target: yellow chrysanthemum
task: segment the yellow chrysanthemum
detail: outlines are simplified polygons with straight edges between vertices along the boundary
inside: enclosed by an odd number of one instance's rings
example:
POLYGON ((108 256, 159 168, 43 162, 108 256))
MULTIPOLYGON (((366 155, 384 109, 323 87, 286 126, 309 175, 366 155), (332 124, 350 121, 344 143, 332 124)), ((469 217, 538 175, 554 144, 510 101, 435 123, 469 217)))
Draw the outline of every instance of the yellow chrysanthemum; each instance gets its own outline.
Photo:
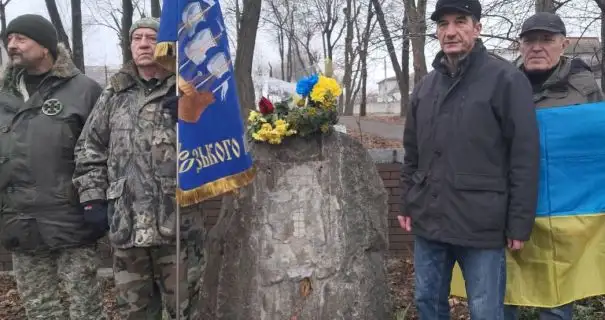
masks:
POLYGON ((283 141, 283 137, 292 135, 297 133, 296 130, 289 129, 290 124, 283 119, 277 119, 273 125, 270 123, 263 123, 258 131, 252 134, 253 138, 258 141, 265 141, 271 144, 279 144, 283 141))
POLYGON ((308 115, 313 116, 317 114, 317 110, 313 107, 309 107, 308 109, 307 107, 307 111, 306 109, 308 115))
POLYGON ((248 119, 249 122, 255 122, 260 115, 261 114, 255 111, 250 111, 248 119))
POLYGON ((335 79, 323 76, 319 76, 319 80, 318 81, 313 88, 310 95, 311 99, 320 103, 329 102, 342 94, 342 90, 341 88, 335 79))
POLYGON ((258 141, 265 141, 264 137, 263 137, 257 132, 252 134, 253 139, 257 140, 258 141))
POLYGON ((328 132, 330 127, 329 124, 326 123, 322 125, 321 126, 320 128, 322 133, 326 133, 328 132))

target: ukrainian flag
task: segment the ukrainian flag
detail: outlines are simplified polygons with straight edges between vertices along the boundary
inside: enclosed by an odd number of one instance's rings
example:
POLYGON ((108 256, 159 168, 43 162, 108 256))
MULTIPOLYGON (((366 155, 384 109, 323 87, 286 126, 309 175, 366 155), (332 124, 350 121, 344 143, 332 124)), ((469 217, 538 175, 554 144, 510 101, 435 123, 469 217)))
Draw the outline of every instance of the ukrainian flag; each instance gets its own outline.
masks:
MULTIPOLYGON (((541 139, 541 161, 539 195, 536 222, 530 239, 521 252, 507 252, 507 283, 505 304, 538 307, 555 307, 588 297, 605 294, 605 102, 570 106, 537 109, 541 139)), ((452 295, 466 297, 461 270, 456 266, 452 282, 452 295)))
POLYGON ((251 155, 249 151, 239 104, 227 34, 219 0, 164 0, 155 56, 156 60, 168 69, 176 72, 178 88, 180 94, 177 130, 178 134, 178 176, 177 199, 180 206, 187 206, 245 186, 255 178, 255 171, 251 155))

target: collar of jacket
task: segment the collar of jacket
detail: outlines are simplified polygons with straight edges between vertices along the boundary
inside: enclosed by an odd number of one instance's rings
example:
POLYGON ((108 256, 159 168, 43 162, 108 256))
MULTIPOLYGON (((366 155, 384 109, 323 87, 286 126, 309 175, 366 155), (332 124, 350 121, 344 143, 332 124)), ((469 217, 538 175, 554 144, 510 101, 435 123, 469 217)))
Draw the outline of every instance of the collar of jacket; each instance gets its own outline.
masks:
MULTIPOLYGON (((571 58, 567 56, 561 56, 559 63, 548 79, 544 83, 541 90, 541 95, 547 96, 551 93, 562 92, 567 92, 570 86, 572 87, 584 95, 588 95, 597 90, 592 72, 589 66, 582 61, 576 58, 571 58)), ((518 68, 523 72, 523 61, 520 57, 516 62, 518 68)))
MULTIPOLYGON (((139 86, 143 89, 145 87, 140 78, 134 62, 131 61, 123 65, 122 69, 110 78, 109 82, 112 88, 116 92, 121 92, 126 90, 134 86, 139 86)), ((159 83, 163 83, 168 79, 174 75, 173 73, 168 73, 163 79, 159 79, 159 83)))
MULTIPOLYGON (((70 53, 62 43, 59 42, 56 61, 51 69, 47 78, 67 79, 73 77, 80 73, 80 72, 72 61, 70 53)), ((19 89, 21 78, 23 77, 24 69, 11 64, 9 64, 2 75, 1 85, 3 89, 7 89, 18 96, 22 95, 19 89)))
MULTIPOLYGON (((464 58, 459 61, 458 68, 456 75, 460 75, 464 73, 473 62, 480 56, 486 52, 486 49, 481 39, 476 39, 475 44, 472 49, 470 53, 465 56, 464 58)), ((445 60, 446 58, 445 53, 441 50, 436 56, 432 64, 433 68, 437 71, 443 74, 450 75, 448 67, 445 60)))

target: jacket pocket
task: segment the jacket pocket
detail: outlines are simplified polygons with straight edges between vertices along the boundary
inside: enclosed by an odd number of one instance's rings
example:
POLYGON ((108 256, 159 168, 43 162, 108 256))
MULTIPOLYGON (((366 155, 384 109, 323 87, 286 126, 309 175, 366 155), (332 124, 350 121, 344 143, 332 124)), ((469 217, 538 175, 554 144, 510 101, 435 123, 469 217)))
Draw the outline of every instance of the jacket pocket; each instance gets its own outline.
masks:
POLYGON ((160 234, 165 237, 174 238, 176 234, 176 178, 170 177, 158 177, 160 184, 160 189, 161 193, 159 197, 160 202, 158 210, 158 229, 160 234))
POLYGON ((17 214, 2 214, 2 225, 0 231, 0 242, 8 251, 28 251, 42 249, 46 247, 46 246, 39 231, 37 220, 33 218, 17 214))
POLYGON ((127 197, 124 197, 124 189, 126 181, 126 177, 121 179, 111 182, 107 190, 106 195, 108 203, 108 219, 110 227, 109 238, 114 244, 119 245, 126 243, 130 240, 132 232, 132 218, 130 214, 130 211, 132 207, 128 201, 127 197))
POLYGON ((426 178, 426 171, 419 170, 414 172, 411 178, 413 183, 404 198, 404 204, 403 208, 405 213, 413 217, 417 216, 417 212, 423 207, 423 197, 425 185, 426 178))
POLYGON ((458 173, 460 174, 455 174, 454 185, 455 191, 451 199, 453 206, 462 215, 463 221, 459 222, 467 225, 472 232, 503 232, 505 227, 508 208, 508 203, 507 180, 501 176, 491 175, 458 173))

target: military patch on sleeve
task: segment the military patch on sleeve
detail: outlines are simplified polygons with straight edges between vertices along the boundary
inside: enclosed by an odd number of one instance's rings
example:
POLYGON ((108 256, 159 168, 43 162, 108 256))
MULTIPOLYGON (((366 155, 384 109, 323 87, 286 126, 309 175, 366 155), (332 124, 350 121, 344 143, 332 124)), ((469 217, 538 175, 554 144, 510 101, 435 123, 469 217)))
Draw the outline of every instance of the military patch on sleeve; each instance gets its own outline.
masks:
POLYGON ((41 109, 44 114, 48 116, 55 116, 59 114, 63 109, 63 105, 59 100, 52 98, 54 99, 49 99, 44 102, 41 109))

